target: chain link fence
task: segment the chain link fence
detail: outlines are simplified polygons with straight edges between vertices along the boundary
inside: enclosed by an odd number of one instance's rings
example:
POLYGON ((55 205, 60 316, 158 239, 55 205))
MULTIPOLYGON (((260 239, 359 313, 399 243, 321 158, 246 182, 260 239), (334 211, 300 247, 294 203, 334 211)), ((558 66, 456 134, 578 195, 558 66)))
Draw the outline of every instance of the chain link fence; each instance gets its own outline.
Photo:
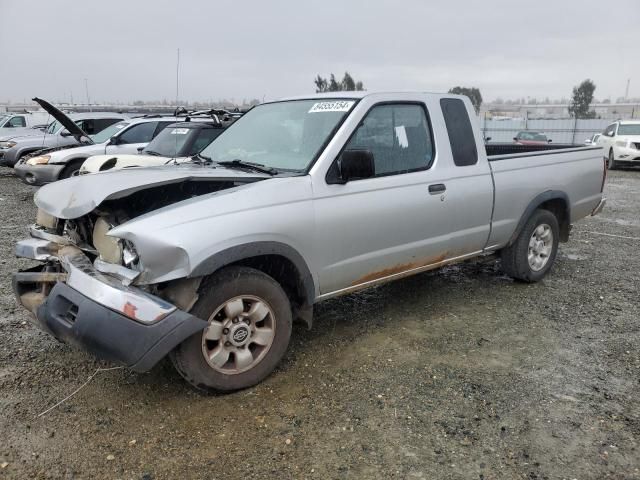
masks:
POLYGON ((607 118, 587 119, 563 118, 546 119, 522 118, 492 118, 487 114, 480 116, 481 126, 485 139, 492 143, 508 143, 513 142, 518 133, 525 131, 543 133, 554 143, 582 144, 593 135, 601 132, 609 125, 618 120, 626 119, 620 116, 608 116, 607 118))

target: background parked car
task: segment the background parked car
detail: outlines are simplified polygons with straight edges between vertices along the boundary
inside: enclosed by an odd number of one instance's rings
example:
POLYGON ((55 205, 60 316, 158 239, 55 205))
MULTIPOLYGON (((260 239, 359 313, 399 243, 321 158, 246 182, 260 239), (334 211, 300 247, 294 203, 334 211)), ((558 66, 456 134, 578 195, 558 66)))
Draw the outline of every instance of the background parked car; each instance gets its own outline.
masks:
MULTIPOLYGON (((26 183, 32 185, 41 185, 77 175, 81 166, 87 158, 96 155, 108 154, 110 158, 124 154, 137 154, 166 127, 184 118, 172 116, 159 116, 153 115, 123 121, 108 127, 97 135, 90 136, 91 144, 38 154, 23 158, 14 168, 17 175, 26 183)), ((193 119, 194 122, 205 121, 207 119, 193 119)))
POLYGON ((25 112, 17 113, 9 112, 0 114, 0 136, 5 135, 14 134, 20 130, 37 129, 45 129, 51 120, 50 115, 45 111, 37 111, 35 112, 25 112))
MULTIPOLYGON (((25 155, 47 148, 57 148, 77 145, 81 142, 74 137, 72 133, 58 121, 54 121, 43 131, 31 129, 16 129, 16 133, 0 136, 0 165, 12 167, 25 155)), ((71 114, 67 116, 74 124, 79 126, 86 134, 91 135, 99 133, 107 127, 128 117, 122 114, 107 112, 88 112, 90 113, 71 114)))
POLYGON ((584 144, 588 146, 596 146, 598 140, 601 135, 600 133, 597 133, 593 135, 585 140, 584 144))
POLYGON ((609 169, 615 169, 623 164, 630 165, 640 165, 640 120, 624 120, 615 122, 608 126, 601 135, 598 140, 598 145, 603 147, 607 163, 609 169))
POLYGON ((520 131, 513 140, 516 144, 525 145, 543 145, 552 142, 545 134, 539 132, 529 131, 520 131))
POLYGON ((174 123, 168 126, 163 130, 137 155, 97 155, 89 158, 82 164, 79 174, 96 173, 101 171, 131 167, 164 165, 172 161, 179 163, 190 161, 192 156, 196 155, 222 133, 231 122, 223 121, 209 120, 205 121, 194 121, 174 123))

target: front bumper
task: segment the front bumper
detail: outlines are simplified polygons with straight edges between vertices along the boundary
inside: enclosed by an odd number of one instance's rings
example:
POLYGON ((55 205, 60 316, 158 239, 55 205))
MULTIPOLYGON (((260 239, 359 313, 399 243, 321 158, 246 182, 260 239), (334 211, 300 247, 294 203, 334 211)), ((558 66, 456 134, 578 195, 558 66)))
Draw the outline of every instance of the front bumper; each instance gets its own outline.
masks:
POLYGON ((56 249, 56 245, 42 240, 29 239, 19 243, 17 249, 23 256, 47 256, 48 263, 40 267, 13 274, 13 288, 19 302, 34 314, 36 324, 42 329, 62 341, 79 346, 100 358, 122 364, 137 372, 147 371, 185 339, 206 327, 207 322, 187 313, 158 297, 149 294, 137 288, 124 285, 121 280, 97 271, 83 252, 74 247, 67 246, 56 249))
POLYGON ((631 148, 616 146, 614 146, 613 150, 614 156, 614 160, 620 162, 629 162, 640 163, 640 150, 635 148, 631 148))
POLYGON ((21 161, 14 166, 14 173, 23 180, 26 184, 38 186, 57 181, 61 173, 66 165, 53 164, 29 165, 25 162, 21 161))

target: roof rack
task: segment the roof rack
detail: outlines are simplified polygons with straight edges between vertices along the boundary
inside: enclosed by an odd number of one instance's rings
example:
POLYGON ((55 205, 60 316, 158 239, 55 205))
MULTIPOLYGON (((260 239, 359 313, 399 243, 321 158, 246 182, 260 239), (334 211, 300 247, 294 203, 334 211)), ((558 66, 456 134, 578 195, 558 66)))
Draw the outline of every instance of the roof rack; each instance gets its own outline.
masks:
POLYGON ((244 114, 237 109, 238 111, 231 112, 227 110, 221 109, 192 110, 188 110, 183 107, 178 107, 174 112, 174 116, 178 117, 181 116, 185 116, 185 121, 190 121, 190 117, 211 117, 216 123, 221 124, 224 122, 230 122, 236 120, 244 114))

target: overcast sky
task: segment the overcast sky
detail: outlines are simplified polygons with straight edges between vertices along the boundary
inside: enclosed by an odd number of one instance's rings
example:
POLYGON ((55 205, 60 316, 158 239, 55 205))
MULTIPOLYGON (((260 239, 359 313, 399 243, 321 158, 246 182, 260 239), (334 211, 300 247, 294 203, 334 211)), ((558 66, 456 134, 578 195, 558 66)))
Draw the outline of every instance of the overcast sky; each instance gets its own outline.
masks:
POLYGON ((349 72, 369 90, 418 90, 442 92, 456 85, 479 87, 485 99, 528 97, 569 97, 572 87, 587 77, 596 81, 596 98, 624 96, 627 79, 631 78, 630 97, 640 97, 639 0, 593 1, 589 0, 481 1, 372 0, 366 1, 329 0, 315 1, 291 0, 186 0, 163 2, 147 0, 73 1, 0 0, 0 100, 21 101, 38 95, 53 100, 85 101, 84 81, 87 77, 92 101, 118 101, 175 99, 176 49, 180 48, 180 99, 191 100, 273 98, 314 92, 314 75, 349 72))

